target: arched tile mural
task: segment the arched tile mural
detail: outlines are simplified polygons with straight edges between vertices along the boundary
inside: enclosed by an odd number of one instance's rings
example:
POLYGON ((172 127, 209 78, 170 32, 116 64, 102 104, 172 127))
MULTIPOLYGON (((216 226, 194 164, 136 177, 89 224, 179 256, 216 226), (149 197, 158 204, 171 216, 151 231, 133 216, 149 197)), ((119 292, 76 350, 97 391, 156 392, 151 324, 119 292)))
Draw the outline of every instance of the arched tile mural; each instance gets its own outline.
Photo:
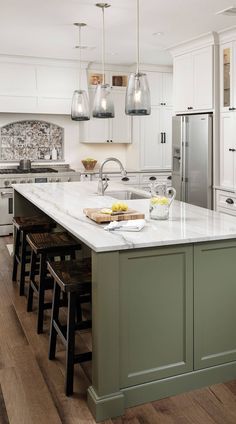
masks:
POLYGON ((52 150, 57 149, 57 159, 60 160, 64 159, 64 129, 56 124, 39 120, 22 120, 24 121, 13 122, 0 128, 0 160, 4 160, 11 161, 23 159, 38 160, 48 160, 52 158, 52 150))

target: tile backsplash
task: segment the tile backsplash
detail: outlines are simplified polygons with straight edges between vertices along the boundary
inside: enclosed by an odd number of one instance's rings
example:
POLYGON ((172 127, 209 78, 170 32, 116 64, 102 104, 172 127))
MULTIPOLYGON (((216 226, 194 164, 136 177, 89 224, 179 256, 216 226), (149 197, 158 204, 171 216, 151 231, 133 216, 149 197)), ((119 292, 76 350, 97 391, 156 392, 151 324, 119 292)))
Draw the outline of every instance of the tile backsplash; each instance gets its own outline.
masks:
POLYGON ((21 121, 13 122, 0 128, 0 161, 14 161, 22 159, 27 159, 40 161, 41 160, 49 160, 51 159, 64 160, 64 128, 52 123, 40 120, 23 120, 21 121))

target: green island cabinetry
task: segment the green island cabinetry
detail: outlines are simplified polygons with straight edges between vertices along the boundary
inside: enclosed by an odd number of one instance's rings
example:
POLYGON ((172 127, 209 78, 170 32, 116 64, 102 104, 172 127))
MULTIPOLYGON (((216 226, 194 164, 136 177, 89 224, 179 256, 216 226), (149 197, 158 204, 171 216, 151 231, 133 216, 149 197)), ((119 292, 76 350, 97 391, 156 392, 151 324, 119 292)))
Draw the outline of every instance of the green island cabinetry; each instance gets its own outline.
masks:
POLYGON ((164 247, 127 250, 118 252, 92 253, 93 263, 93 383, 88 392, 88 401, 90 408, 98 421, 123 414, 125 408, 207 385, 236 378, 236 240, 230 240, 164 247))

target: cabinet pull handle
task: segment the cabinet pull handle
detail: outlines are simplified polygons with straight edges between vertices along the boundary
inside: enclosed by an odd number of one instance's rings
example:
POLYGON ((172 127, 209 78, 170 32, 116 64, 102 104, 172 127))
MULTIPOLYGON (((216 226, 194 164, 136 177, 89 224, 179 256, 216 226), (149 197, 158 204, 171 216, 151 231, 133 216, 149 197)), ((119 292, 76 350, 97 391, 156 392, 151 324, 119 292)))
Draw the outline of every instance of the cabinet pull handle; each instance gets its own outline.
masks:
POLYGON ((229 111, 233 111, 236 110, 236 108, 234 107, 229 107, 229 111))
POLYGON ((150 182, 151 181, 155 181, 157 178, 154 176, 150 176, 152 177, 149 177, 150 182))
POLYGON ((104 181, 110 181, 110 179, 106 176, 101 179, 104 181))
POLYGON ((232 148, 229 148, 229 151, 234 152, 236 151, 236 149, 232 148))
POLYGON ((167 177, 168 180, 172 180, 172 176, 171 175, 167 177))
POLYGON ((128 181, 131 180, 127 177, 124 177, 120 180, 124 181, 128 181))
POLYGON ((163 140, 163 132, 161 132, 161 143, 162 145, 164 141, 163 140))
POLYGON ((190 106, 186 109, 191 110, 194 108, 190 106))
POLYGON ((163 133, 164 137, 164 141, 163 141, 165 145, 166 143, 166 133, 165 132, 163 133))
POLYGON ((234 202, 232 198, 227 198, 226 201, 226 203, 231 204, 231 205, 235 203, 234 202))

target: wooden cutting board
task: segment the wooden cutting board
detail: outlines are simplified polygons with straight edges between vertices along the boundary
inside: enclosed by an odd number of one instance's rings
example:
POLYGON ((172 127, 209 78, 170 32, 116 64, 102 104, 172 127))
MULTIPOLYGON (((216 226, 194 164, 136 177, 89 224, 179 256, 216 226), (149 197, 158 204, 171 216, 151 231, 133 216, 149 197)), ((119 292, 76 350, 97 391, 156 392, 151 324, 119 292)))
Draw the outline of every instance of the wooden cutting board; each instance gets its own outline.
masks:
POLYGON ((142 213, 131 209, 123 213, 109 214, 105 214, 100 212, 102 208, 85 208, 83 211, 87 217, 98 223, 101 223, 115 221, 121 221, 139 219, 144 219, 146 215, 142 213))

